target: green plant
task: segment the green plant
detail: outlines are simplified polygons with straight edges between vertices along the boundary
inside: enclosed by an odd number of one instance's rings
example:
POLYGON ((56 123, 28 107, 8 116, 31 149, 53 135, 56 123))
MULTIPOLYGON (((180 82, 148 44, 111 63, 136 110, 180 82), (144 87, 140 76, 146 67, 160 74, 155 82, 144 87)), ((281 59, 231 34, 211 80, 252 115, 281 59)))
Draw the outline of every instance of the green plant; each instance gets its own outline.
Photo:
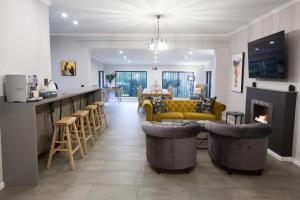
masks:
POLYGON ((107 80, 110 85, 115 78, 116 78, 116 74, 115 73, 111 73, 106 75, 106 80, 107 80))

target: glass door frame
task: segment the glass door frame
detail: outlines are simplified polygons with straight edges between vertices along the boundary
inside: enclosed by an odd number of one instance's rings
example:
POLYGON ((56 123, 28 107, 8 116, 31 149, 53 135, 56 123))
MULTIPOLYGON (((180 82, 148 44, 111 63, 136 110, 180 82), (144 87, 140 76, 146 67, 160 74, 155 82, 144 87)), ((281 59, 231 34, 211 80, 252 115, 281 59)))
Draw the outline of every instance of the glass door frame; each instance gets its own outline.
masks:
MULTIPOLYGON (((164 78, 163 74, 166 73, 178 73, 176 74, 183 73, 192 73, 191 77, 192 76, 195 76, 195 72, 191 71, 162 71, 162 89, 164 85, 164 80, 163 76, 164 78)), ((190 81, 192 82, 190 86, 193 88, 194 86, 194 82, 196 81, 190 81)), ((185 97, 181 97, 183 98, 190 97, 188 96, 183 96, 185 97)), ((190 87, 189 94, 190 96, 190 91, 191 89, 190 87)), ((177 77, 178 79, 178 74, 177 77)), ((167 89, 166 87, 165 89, 167 89)), ((173 93, 174 95, 174 92, 173 93)))
MULTIPOLYGON (((147 71, 133 71, 128 70, 124 71, 115 71, 115 74, 119 73, 117 72, 131 73, 130 77, 131 75, 130 81, 131 79, 130 83, 131 81, 130 86, 130 91, 132 91, 132 73, 137 72, 141 73, 142 72, 146 74, 146 79, 145 83, 146 81, 146 87, 144 88, 147 88, 148 75, 147 71)), ((118 88, 117 81, 117 76, 115 79, 115 84, 118 88)), ((136 96, 121 96, 124 97, 138 97, 136 96)))

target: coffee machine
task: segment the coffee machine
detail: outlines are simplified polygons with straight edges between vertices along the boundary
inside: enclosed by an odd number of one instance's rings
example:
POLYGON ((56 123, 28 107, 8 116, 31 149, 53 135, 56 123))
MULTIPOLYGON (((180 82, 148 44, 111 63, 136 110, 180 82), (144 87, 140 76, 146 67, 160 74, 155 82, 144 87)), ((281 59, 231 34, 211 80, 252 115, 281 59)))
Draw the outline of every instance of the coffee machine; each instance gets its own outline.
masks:
POLYGON ((38 82, 37 76, 35 75, 28 76, 24 75, 6 75, 5 78, 5 84, 6 98, 7 102, 25 102, 30 101, 32 92, 37 90, 38 82))

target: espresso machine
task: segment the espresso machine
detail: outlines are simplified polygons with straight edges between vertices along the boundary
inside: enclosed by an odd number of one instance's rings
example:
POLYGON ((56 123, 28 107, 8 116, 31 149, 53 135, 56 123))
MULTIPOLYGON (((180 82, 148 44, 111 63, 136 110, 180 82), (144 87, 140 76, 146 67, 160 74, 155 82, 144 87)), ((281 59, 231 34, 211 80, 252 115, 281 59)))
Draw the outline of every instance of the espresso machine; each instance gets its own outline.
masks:
POLYGON ((35 75, 28 76, 26 75, 6 75, 5 78, 5 84, 6 98, 7 102, 23 102, 32 101, 36 99, 37 98, 32 97, 32 91, 37 91, 38 81, 37 76, 35 75))

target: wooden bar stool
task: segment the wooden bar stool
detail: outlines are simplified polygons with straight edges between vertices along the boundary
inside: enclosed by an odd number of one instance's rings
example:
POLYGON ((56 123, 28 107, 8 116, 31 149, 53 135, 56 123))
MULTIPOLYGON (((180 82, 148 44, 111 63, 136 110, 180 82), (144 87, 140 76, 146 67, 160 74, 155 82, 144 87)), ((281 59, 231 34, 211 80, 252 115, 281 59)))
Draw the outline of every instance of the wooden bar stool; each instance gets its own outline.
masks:
POLYGON ((87 141, 90 140, 94 146, 94 140, 93 135, 90 124, 89 117, 89 111, 76 111, 72 116, 77 118, 76 123, 78 130, 79 136, 83 145, 83 148, 86 155, 87 153, 87 141))
POLYGON ((47 166, 48 170, 51 166, 53 155, 57 152, 67 152, 69 156, 70 161, 71 169, 75 169, 74 159, 73 155, 79 150, 81 157, 84 157, 84 155, 80 140, 78 133, 78 130, 76 126, 76 117, 63 117, 63 118, 55 123, 54 130, 51 147, 50 151, 47 166), (62 130, 60 139, 59 137, 59 130, 62 130), (75 143, 74 148, 72 147, 72 143, 75 143), (71 133, 74 132, 74 134, 71 133))
POLYGON ((97 105, 98 109, 98 112, 101 124, 102 126, 102 119, 103 119, 106 125, 106 128, 108 128, 108 126, 104 110, 104 102, 100 101, 97 101, 93 104, 97 105))
POLYGON ((89 111, 90 125, 92 129, 94 134, 94 138, 97 138, 97 132, 98 130, 100 135, 102 132, 101 125, 97 112, 97 106, 95 105, 88 105, 85 109, 89 111))

